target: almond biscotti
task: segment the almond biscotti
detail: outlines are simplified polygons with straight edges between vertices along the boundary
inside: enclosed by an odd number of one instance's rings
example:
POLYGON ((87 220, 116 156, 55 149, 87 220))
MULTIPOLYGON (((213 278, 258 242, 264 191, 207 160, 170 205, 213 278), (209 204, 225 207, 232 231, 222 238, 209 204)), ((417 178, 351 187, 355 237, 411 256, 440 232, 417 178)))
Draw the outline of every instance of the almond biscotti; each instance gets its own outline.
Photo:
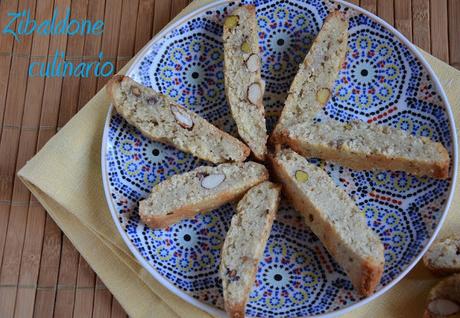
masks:
POLYGON ((307 122, 288 127, 280 132, 280 141, 287 144, 293 149, 304 156, 313 157, 329 160, 354 169, 363 170, 381 169, 388 170, 404 171, 417 176, 428 176, 440 179, 448 178, 449 161, 450 161, 448 153, 441 143, 432 141, 428 138, 413 136, 401 130, 382 125, 370 124, 359 121, 354 121, 347 123, 343 123, 333 120, 317 123, 307 122))
POLYGON ((250 189, 240 201, 237 206, 237 212, 233 217, 222 248, 222 254, 220 266, 220 276, 222 280, 225 308, 229 316, 233 318, 241 317, 245 317, 245 307, 249 297, 250 292, 255 280, 259 262, 263 255, 264 250, 278 207, 280 195, 280 186, 267 181, 260 184, 250 189))
POLYGON ((423 318, 438 318, 457 317, 460 312, 460 274, 456 274, 442 280, 430 291, 427 302, 423 318))
POLYGON ((237 139, 222 131, 194 113, 177 104, 168 97, 138 83, 126 76, 114 76, 106 88, 116 110, 131 124, 140 130, 142 134, 154 140, 172 145, 181 150, 192 154, 202 159, 217 163, 233 161, 240 162, 244 161, 250 153, 249 148, 237 139))
POLYGON ((271 141, 276 142, 280 131, 284 128, 307 121, 313 118, 316 113, 322 109, 329 99, 332 93, 332 88, 340 70, 346 55, 348 38, 348 21, 340 11, 333 11, 326 19, 321 29, 299 69, 292 83, 286 99, 285 104, 277 124, 271 136, 271 141))
POLYGON ((442 275, 447 274, 456 273, 460 273, 460 235, 456 234, 458 235, 453 235, 436 242, 432 245, 426 253, 423 258, 424 263, 433 273, 442 275))
POLYGON ((139 205, 139 213, 142 220, 151 227, 156 228, 165 227, 186 218, 191 218, 200 212, 205 212, 216 208, 243 195, 250 188, 268 179, 268 173, 266 169, 263 165, 253 162, 246 162, 244 163, 227 163, 221 164, 215 167, 199 167, 192 171, 183 174, 175 175, 168 179, 154 186, 150 195, 147 199, 141 201, 139 205))
POLYGON ((306 223, 320 240, 337 262, 344 270, 359 293, 365 296, 371 295, 374 291, 381 278, 384 266, 384 248, 378 236, 367 226, 366 219, 350 197, 341 189, 337 187, 333 181, 324 170, 310 163, 303 157, 289 149, 279 150, 271 159, 274 172, 283 186, 284 193, 299 212, 303 214, 306 223))
POLYGON ((225 20, 223 30, 225 87, 227 98, 233 118, 235 119, 240 137, 245 141, 257 159, 263 160, 267 151, 266 144, 267 138, 263 97, 265 87, 265 83, 261 78, 261 60, 258 54, 259 50, 258 39, 258 29, 254 5, 246 5, 238 8, 231 13, 225 20))

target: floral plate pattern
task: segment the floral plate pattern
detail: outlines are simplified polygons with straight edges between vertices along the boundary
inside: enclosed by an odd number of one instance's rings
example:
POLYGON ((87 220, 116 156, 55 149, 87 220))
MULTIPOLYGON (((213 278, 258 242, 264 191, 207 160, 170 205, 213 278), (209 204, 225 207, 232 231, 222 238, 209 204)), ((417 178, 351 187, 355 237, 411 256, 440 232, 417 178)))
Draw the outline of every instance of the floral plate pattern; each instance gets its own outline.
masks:
MULTIPOLYGON (((316 120, 320 121, 330 118, 342 121, 356 119, 397 127, 418 136, 427 136, 442 143, 448 150, 454 164, 457 159, 453 120, 443 92, 434 76, 413 47, 390 27, 368 13, 340 1, 334 2, 318 0, 256 0, 243 2, 257 5, 261 57, 263 61, 262 75, 267 84, 264 99, 269 131, 273 128, 292 79, 329 11, 336 7, 346 12, 350 17, 348 54, 335 85, 333 96, 316 120)), ((381 294, 405 275, 432 241, 444 219, 451 197, 456 164, 450 166, 451 179, 443 180, 416 177, 400 172, 360 172, 314 159, 310 161, 322 166, 340 187, 352 196, 370 225, 385 245, 385 270, 376 294, 364 301, 354 290, 346 275, 302 221, 300 215, 286 202, 282 202, 261 262, 246 313, 252 317, 299 317, 340 314, 381 294)), ((153 186, 171 176, 208 163, 168 146, 148 140, 111 109, 106 123, 102 153, 102 168, 107 199, 117 227, 131 250, 146 269, 175 293, 208 312, 222 316, 222 293, 218 270, 221 246, 236 207, 232 203, 161 230, 151 230, 140 221, 137 211, 138 201, 146 197, 153 186)), ((174 98, 180 104, 196 112, 221 129, 236 135, 236 126, 230 115, 224 92, 222 26, 223 18, 239 4, 233 2, 217 1, 180 20, 148 44, 127 73, 136 80, 174 98)))

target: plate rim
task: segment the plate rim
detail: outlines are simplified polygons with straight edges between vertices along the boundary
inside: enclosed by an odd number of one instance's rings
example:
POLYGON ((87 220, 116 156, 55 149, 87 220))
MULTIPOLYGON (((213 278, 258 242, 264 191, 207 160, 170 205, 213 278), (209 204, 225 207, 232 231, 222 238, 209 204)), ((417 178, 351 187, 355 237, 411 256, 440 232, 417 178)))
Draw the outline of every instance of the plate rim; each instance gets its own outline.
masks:
MULTIPOLYGON (((450 103, 438 77, 419 49, 402 34, 391 25, 374 14, 356 5, 343 0, 329 0, 355 10, 381 25, 403 43, 425 68, 434 83, 443 102, 448 118, 452 143, 452 177, 447 200, 440 219, 428 242, 422 250, 406 268, 387 285, 372 295, 338 310, 314 316, 315 317, 337 317, 362 306, 379 297, 395 286, 399 282, 412 270, 426 252, 438 235, 448 214, 453 199, 458 171, 458 145, 455 122, 450 103)), ((161 284, 174 294, 194 306, 214 316, 221 318, 227 317, 225 311, 204 303, 198 300, 176 286, 164 277, 151 266, 134 246, 118 221, 118 216, 110 192, 107 170, 107 141, 110 121, 115 110, 110 103, 105 121, 101 147, 101 167, 104 192, 107 204, 113 220, 123 240, 140 265, 161 284)), ((168 33, 197 15, 212 9, 234 1, 235 0, 217 0, 198 7, 169 24, 158 33, 137 53, 125 74, 130 73, 145 55, 152 45, 168 33)))

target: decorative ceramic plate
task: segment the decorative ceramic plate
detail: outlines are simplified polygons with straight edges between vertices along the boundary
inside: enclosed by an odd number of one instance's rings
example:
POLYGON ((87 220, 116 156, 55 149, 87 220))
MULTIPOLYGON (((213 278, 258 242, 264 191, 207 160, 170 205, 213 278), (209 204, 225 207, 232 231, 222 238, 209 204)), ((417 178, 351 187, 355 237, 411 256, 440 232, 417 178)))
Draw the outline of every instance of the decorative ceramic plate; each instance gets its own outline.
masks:
MULTIPOLYGON (((415 47, 390 26, 371 14, 347 3, 318 0, 255 0, 242 2, 256 4, 263 67, 262 75, 267 84, 264 100, 269 131, 274 126, 292 79, 329 11, 336 6, 350 14, 348 55, 335 85, 333 96, 317 119, 331 118, 342 121, 357 119, 396 127, 418 136, 427 136, 442 143, 448 150, 451 157, 450 178, 446 180, 416 177, 398 172, 361 172, 316 160, 311 160, 325 169, 339 186, 353 198, 367 219, 368 224, 380 237, 385 247, 385 271, 376 292, 372 297, 364 299, 357 294, 344 272, 331 257, 319 241, 303 223, 298 213, 290 207, 289 202, 282 202, 261 262, 246 314, 252 317, 302 317, 318 315, 328 316, 343 313, 381 295, 397 282, 415 265, 436 235, 444 219, 452 196, 457 158, 453 119, 446 98, 435 75, 415 47)), ((204 310, 218 316, 224 317, 221 284, 218 273, 221 246, 235 208, 235 204, 228 204, 218 209, 181 222, 163 230, 152 230, 140 221, 138 214, 138 202, 147 196, 153 186, 171 176, 207 163, 173 148, 147 139, 111 109, 107 119, 102 147, 102 165, 105 191, 113 218, 125 242, 141 264, 157 279, 174 293, 204 310)), ((216 1, 185 16, 163 31, 144 48, 127 74, 136 80, 169 96, 222 129, 236 135, 235 123, 230 115, 224 94, 222 24, 224 17, 239 4, 226 1, 216 1)))

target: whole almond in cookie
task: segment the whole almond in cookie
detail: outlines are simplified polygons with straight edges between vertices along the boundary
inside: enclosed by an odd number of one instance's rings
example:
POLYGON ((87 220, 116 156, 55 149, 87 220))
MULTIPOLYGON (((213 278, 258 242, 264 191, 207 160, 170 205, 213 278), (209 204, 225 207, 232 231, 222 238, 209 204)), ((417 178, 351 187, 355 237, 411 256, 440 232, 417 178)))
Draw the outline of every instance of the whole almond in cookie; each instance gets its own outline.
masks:
POLYGON ((449 316, 457 313, 460 312, 460 305, 448 299, 435 299, 428 304, 428 309, 430 313, 436 315, 444 317, 445 316, 449 316))
POLYGON ((246 63, 247 69, 251 72, 255 72, 259 70, 260 68, 260 59, 258 55, 256 54, 251 54, 247 60, 246 59, 246 63))
POLYGON ((226 178, 224 174, 212 174, 205 177, 201 180, 201 186, 207 189, 212 189, 220 185, 225 179, 226 178))
POLYGON ((248 99, 252 104, 256 105, 260 103, 262 96, 262 89, 260 84, 258 83, 253 83, 249 86, 248 91, 248 99))
POLYGON ((174 116, 179 125, 184 128, 189 129, 193 128, 193 121, 190 117, 189 115, 184 112, 182 112, 179 108, 174 105, 173 104, 170 108, 172 113, 174 116))

